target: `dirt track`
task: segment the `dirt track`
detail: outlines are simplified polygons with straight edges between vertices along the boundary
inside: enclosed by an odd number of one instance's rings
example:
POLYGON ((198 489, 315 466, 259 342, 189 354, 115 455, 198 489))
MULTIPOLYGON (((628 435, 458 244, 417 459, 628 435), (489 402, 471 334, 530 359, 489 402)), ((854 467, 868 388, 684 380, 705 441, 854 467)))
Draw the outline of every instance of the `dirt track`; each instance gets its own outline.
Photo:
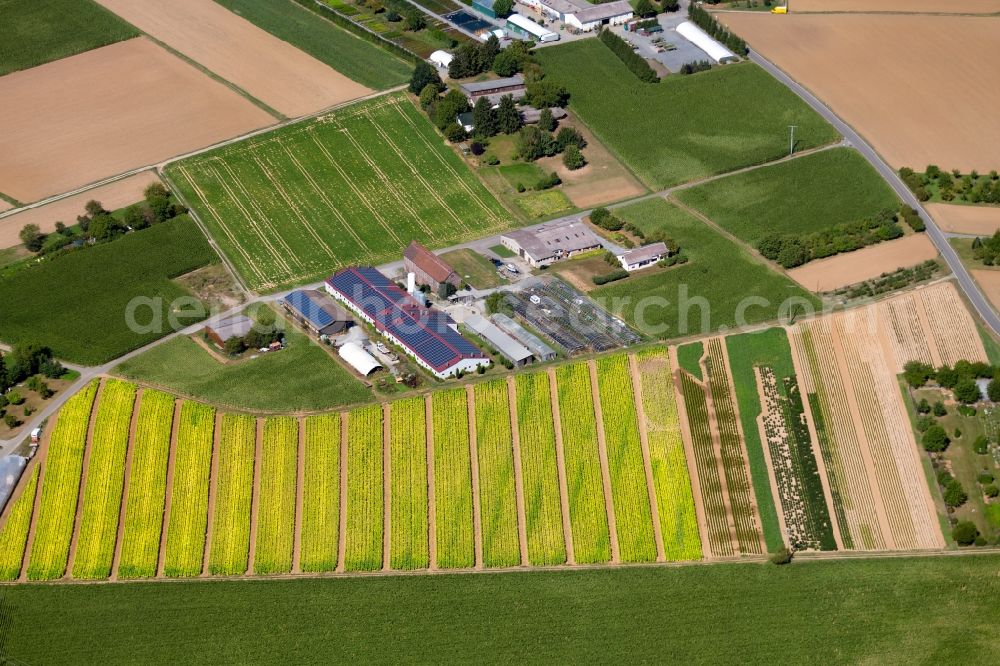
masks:
POLYGON ((936 203, 934 204, 925 204, 925 208, 942 230, 947 232, 991 235, 1000 229, 1000 207, 945 204, 936 203))
POLYGON ((796 0, 792 5, 793 12, 897 12, 920 13, 993 13, 1000 12, 1000 0, 920 0, 796 0))
POLYGON ((93 199, 102 203, 106 209, 113 210, 126 206, 141 200, 144 188, 154 182, 160 182, 154 171, 150 170, 47 204, 22 211, 0 219, 0 248, 9 247, 20 244, 18 233, 26 224, 33 223, 38 225, 43 233, 54 231, 56 221, 61 221, 69 225, 75 224, 77 216, 83 214, 86 202, 93 199))
POLYGON ((274 123, 274 118, 233 91, 147 39, 136 38, 0 78, 0 180, 0 191, 27 203, 58 193, 69 191, 101 179, 221 141, 274 123))
POLYGON ((1000 88, 995 83, 993 56, 1000 51, 1000 18, 952 16, 792 15, 778 17, 754 11, 718 15, 754 48, 819 97, 869 141, 891 166, 922 168, 930 163, 949 169, 989 171, 997 166, 997 147, 1000 143, 1000 116, 994 112, 1000 105, 1000 88))
POLYGON ((805 288, 817 292, 825 292, 867 280, 902 267, 909 267, 938 256, 937 250, 925 234, 913 234, 901 238, 876 244, 863 249, 810 262, 803 266, 788 271, 788 275, 805 288))
POLYGON ((286 116, 296 117, 366 95, 371 91, 289 44, 262 30, 219 4, 206 0, 97 0, 103 5, 140 29, 210 70, 286 116))

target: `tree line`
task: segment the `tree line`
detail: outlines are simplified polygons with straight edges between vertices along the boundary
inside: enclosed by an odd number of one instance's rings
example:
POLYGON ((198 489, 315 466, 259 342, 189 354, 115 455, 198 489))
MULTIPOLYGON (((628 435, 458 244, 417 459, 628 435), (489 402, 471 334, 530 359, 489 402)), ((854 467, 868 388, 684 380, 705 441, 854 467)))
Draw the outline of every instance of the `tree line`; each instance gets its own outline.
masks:
MULTIPOLYGON (((56 379, 66 374, 66 369, 53 357, 50 349, 36 343, 17 343, 11 347, 11 351, 5 354, 0 353, 0 415, 8 428, 14 428, 21 424, 20 419, 12 412, 11 407, 22 405, 25 401, 22 391, 15 387, 23 382, 26 389, 34 391, 43 399, 50 398, 53 392, 43 378, 56 379)), ((25 418, 31 414, 30 408, 25 407, 23 411, 25 418)))
POLYGON ((630 43, 609 30, 601 29, 598 35, 601 42, 611 50, 639 80, 648 83, 655 83, 659 81, 659 77, 646 60, 636 53, 630 43))
POLYGON ((723 44, 736 54, 742 56, 748 53, 746 42, 717 21, 713 15, 692 2, 688 9, 688 16, 690 20, 712 37, 723 44))
POLYGON ((26 249, 41 255, 50 256, 71 246, 81 246, 86 243, 96 243, 110 241, 132 230, 140 230, 187 213, 187 208, 174 201, 168 190, 159 182, 150 184, 144 191, 143 201, 125 208, 119 217, 105 209, 99 201, 91 200, 86 203, 82 215, 77 216, 75 225, 67 226, 63 221, 56 221, 54 233, 43 233, 37 224, 26 224, 18 234, 26 249))

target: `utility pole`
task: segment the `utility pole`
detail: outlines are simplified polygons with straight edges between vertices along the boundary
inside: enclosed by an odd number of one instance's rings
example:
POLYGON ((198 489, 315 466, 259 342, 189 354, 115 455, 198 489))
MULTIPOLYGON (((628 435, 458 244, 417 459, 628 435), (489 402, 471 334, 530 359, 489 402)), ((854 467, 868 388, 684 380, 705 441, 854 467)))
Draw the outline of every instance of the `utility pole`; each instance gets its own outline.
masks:
POLYGON ((797 126, 793 125, 789 125, 790 130, 790 134, 789 157, 794 153, 794 131, 797 126))

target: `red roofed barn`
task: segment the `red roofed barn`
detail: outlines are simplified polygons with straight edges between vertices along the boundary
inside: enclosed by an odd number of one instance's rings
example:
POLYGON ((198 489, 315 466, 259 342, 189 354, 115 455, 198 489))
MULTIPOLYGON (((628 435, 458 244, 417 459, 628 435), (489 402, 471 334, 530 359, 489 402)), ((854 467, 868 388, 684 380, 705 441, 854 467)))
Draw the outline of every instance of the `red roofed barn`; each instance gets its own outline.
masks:
POLYGON ((419 284, 427 285, 442 297, 447 297, 447 285, 452 285, 457 290, 461 285, 461 276, 449 265, 445 261, 415 240, 404 250, 404 267, 406 271, 414 273, 419 284))

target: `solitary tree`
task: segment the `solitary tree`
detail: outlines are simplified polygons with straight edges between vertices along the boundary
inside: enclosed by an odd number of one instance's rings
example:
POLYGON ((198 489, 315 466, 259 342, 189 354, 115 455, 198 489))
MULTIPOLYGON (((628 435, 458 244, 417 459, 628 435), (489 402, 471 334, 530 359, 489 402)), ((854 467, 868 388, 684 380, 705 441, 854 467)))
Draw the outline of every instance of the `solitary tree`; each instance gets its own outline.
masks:
POLYGON ((575 144, 569 144, 564 151, 562 160, 567 169, 572 170, 576 170, 582 168, 587 163, 579 149, 575 144))
POLYGON ((513 12, 513 0, 494 0, 493 5, 493 10, 498 18, 506 18, 513 12))
POLYGON ((1000 378, 993 378, 989 383, 987 389, 987 393, 990 400, 994 402, 1000 402, 1000 378))
POLYGON ((974 403, 980 400, 981 396, 979 389, 974 380, 966 378, 959 381, 955 386, 953 390, 956 399, 963 403, 970 404, 974 403))
POLYGON ((979 534, 978 528, 970 521, 959 521, 954 527, 952 533, 953 538, 959 545, 966 546, 972 545, 979 534))
POLYGON ((492 105, 486 97, 480 97, 475 104, 473 111, 473 135, 480 138, 487 138, 495 135, 498 131, 496 114, 492 107, 492 105))
POLYGON ((413 94, 420 94, 428 84, 433 84, 438 91, 442 90, 443 85, 438 72, 428 63, 423 60, 417 63, 411 78, 409 89, 413 94))
POLYGON ((29 223, 22 228, 19 234, 20 239, 28 250, 34 252, 38 252, 42 247, 45 236, 40 231, 38 224, 29 223))
POLYGON ((933 425, 927 429, 922 438, 922 443, 926 451, 931 452, 940 452, 947 448, 949 441, 947 434, 943 427, 937 425, 933 425))

